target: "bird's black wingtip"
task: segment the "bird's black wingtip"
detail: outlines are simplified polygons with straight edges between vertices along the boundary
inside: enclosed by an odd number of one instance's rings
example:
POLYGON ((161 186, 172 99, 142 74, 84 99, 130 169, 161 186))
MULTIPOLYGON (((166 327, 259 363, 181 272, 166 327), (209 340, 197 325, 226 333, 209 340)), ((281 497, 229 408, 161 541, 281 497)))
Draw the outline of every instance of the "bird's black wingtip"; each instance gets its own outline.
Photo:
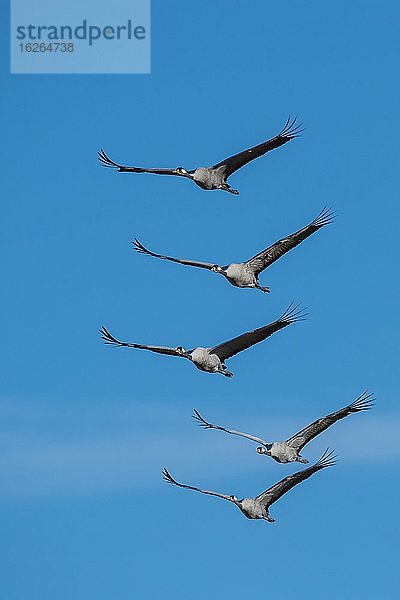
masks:
POLYGON ((206 428, 210 428, 210 424, 204 419, 197 409, 193 409, 193 413, 192 417, 196 422, 196 423, 199 427, 206 428))
POLYGON ((100 162, 102 166, 109 168, 114 168, 119 169, 120 165, 111 160, 102 147, 98 152, 98 159, 100 162))
POLYGON ((315 466, 322 468, 330 467, 335 465, 338 461, 338 457, 334 452, 334 450, 328 447, 321 456, 315 466))
POLYGON ((350 406, 353 412, 358 412, 371 409, 374 406, 376 399, 373 393, 370 393, 368 389, 355 399, 350 406))
POLYGON ((300 302, 296 304, 293 300, 281 316, 279 320, 289 323, 292 323, 305 320, 309 313, 306 307, 302 307, 300 302))
POLYGON ((146 247, 142 244, 138 238, 135 238, 132 242, 132 244, 135 250, 140 253, 149 254, 149 252, 146 247))
POLYGON ((337 216, 332 207, 325 205, 315 218, 312 223, 312 225, 319 228, 328 225, 333 222, 336 217, 337 216))
POLYGON ((200 420, 202 419, 200 414, 198 410, 197 409, 193 409, 193 411, 192 418, 196 420, 200 420))
POLYGON ((104 343, 110 345, 119 345, 120 343, 112 335, 103 324, 99 329, 100 336, 104 343))
POLYGON ((164 467, 162 471, 163 479, 168 483, 172 484, 176 484, 175 480, 173 478, 167 469, 167 468, 164 467))
POLYGON ((108 331, 103 324, 99 328, 99 332, 102 338, 107 337, 110 335, 108 331))
POLYGON ((99 327, 99 333, 102 340, 106 341, 109 339, 109 335, 110 335, 107 329, 103 325, 99 327))
POLYGON ((304 130, 303 123, 298 123, 298 119, 297 116, 291 117, 293 116, 289 115, 281 131, 278 135, 281 137, 288 138, 288 140, 299 137, 304 130))

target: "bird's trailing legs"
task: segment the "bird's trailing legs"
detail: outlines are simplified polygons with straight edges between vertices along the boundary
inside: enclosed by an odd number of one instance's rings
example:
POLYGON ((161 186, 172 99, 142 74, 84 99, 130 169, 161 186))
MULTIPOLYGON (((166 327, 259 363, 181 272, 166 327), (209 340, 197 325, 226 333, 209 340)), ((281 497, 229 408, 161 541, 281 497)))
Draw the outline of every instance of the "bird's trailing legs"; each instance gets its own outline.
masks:
POLYGON ((222 371, 219 371, 220 373, 229 378, 232 378, 234 374, 227 370, 227 366, 223 364, 222 367, 222 371))
POLYGON ((263 518, 266 520, 270 523, 276 522, 275 521, 275 519, 269 516, 271 515, 267 514, 267 516, 263 518))
POLYGON ((266 286, 262 286, 259 284, 256 285, 257 289, 258 289, 265 293, 269 293, 272 291, 266 286))
POLYGON ((237 195, 239 194, 239 191, 230 187, 229 184, 222 185, 220 189, 224 190, 232 194, 237 195))

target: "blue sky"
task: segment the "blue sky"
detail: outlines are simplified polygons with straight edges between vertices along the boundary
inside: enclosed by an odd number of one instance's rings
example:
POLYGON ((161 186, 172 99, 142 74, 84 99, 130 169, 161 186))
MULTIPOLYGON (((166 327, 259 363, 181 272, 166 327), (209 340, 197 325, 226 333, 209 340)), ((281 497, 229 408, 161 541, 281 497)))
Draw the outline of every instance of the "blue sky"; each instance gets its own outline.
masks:
POLYGON ((256 1, 248 8, 232 8, 231 2, 152 2, 152 74, 147 76, 9 76, 8 15, 1 22, 2 195, 3 293, 1 297, 3 350, 0 410, 1 595, 8 600, 37 599, 218 598, 258 594, 279 595, 329 599, 394 598, 397 510, 399 501, 398 392, 398 282, 395 259, 398 243, 398 6, 395 2, 275 3, 256 1), (327 445, 336 449, 341 461, 294 490, 271 508, 276 524, 248 521, 228 503, 166 486, 160 477, 165 464, 178 479, 242 497, 257 494, 298 467, 277 465, 258 457, 250 443, 194 428, 190 416, 194 406, 214 421, 276 439, 349 402, 367 387, 377 395, 376 408, 340 423, 307 447, 307 456, 316 460, 327 445), (240 170, 230 179, 240 196, 204 191, 184 180, 116 174, 100 167, 95 154, 101 146, 116 160, 159 166, 212 164, 277 132, 289 114, 298 114, 307 129, 301 138, 240 170), (293 299, 309 307, 310 317, 228 362, 233 380, 201 373, 185 362, 140 351, 114 350, 101 344, 97 331, 101 323, 122 339, 171 345, 211 345, 275 319, 293 299), (209 273, 160 262, 133 253, 129 242, 136 236, 155 250, 224 264, 245 258, 311 220, 325 204, 335 207, 337 220, 263 273, 262 282, 273 289, 270 295, 234 288, 209 273))

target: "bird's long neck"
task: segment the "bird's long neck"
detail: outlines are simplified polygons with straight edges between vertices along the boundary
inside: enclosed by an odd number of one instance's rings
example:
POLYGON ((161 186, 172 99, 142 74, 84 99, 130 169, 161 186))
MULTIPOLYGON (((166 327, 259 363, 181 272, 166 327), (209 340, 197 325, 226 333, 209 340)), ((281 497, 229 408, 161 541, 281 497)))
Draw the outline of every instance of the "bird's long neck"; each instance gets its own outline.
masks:
POLYGON ((183 172, 179 172, 178 174, 183 177, 189 178, 193 180, 194 171, 191 171, 183 170, 183 172))

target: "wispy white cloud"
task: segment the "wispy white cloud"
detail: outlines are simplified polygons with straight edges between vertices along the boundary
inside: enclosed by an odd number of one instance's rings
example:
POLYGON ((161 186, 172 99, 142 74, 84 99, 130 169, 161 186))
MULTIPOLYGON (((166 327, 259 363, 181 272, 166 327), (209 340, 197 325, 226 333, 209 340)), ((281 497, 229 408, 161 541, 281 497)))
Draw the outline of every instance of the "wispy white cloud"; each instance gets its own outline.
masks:
MULTIPOLYGON (((147 488, 159 485, 161 468, 165 465, 184 474, 195 471, 196 475, 238 474, 259 469, 262 458, 257 456, 250 442, 213 431, 196 431, 188 418, 182 419, 182 412, 158 404, 130 407, 126 405, 118 406, 114 404, 98 407, 96 411, 83 409, 79 415, 73 406, 61 410, 40 406, 1 406, 2 425, 0 432, 0 478, 2 482, 0 498, 43 498, 60 494, 79 495, 113 492, 129 489, 147 488)), ((349 418, 333 427, 307 447, 305 455, 314 460, 327 445, 336 449, 344 465, 374 461, 389 462, 400 458, 400 449, 397 441, 400 422, 400 414, 382 417, 371 412, 366 415, 349 418)), ((243 415, 242 429, 262 435, 274 434, 274 439, 294 433, 305 419, 265 419, 251 420, 243 415)))

